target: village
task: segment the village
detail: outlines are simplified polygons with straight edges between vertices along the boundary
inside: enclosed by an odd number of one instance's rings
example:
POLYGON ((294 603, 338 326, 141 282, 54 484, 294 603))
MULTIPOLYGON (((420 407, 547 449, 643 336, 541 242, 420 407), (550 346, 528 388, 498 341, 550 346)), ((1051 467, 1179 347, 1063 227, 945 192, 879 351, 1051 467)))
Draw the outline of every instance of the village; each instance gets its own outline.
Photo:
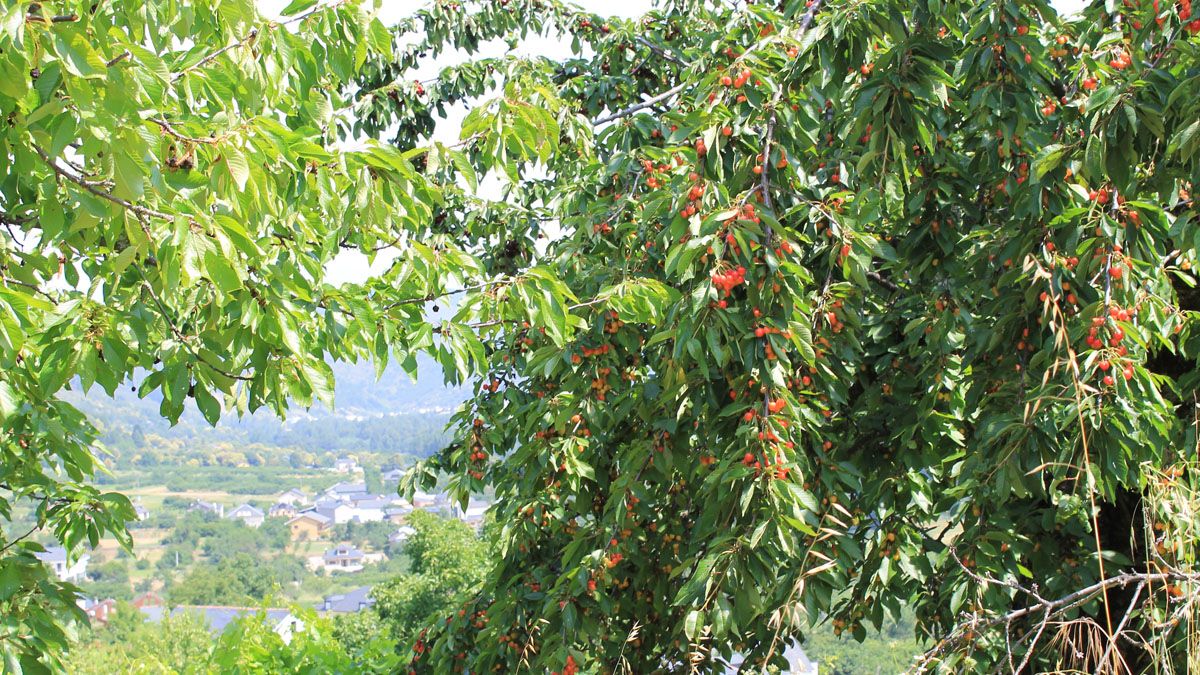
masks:
MULTIPOLYGON (((321 615, 355 613, 373 606, 372 584, 354 585, 352 580, 379 570, 378 577, 396 571, 394 558, 404 558, 404 543, 417 532, 408 522, 414 511, 464 523, 478 532, 489 504, 472 498, 464 509, 445 494, 418 492, 409 501, 398 497, 395 488, 404 471, 395 466, 379 473, 386 490, 370 491, 355 456, 344 456, 324 471, 336 474, 342 479, 317 491, 292 486, 277 493, 234 502, 233 494, 212 494, 183 501, 180 494, 154 494, 154 498, 135 496, 136 533, 170 530, 152 526, 173 518, 177 521, 207 524, 208 539, 260 536, 265 549, 258 553, 273 559, 296 558, 308 574, 293 582, 290 597, 281 596, 276 600, 298 600, 321 615), (327 587, 331 590, 314 599, 310 590, 327 587), (283 545, 276 551, 270 542, 283 545)), ((125 554, 108 546, 71 558, 62 546, 50 545, 37 556, 59 580, 80 585, 79 605, 94 626, 105 626, 121 602, 127 602, 152 622, 184 614, 195 616, 217 634, 238 617, 259 613, 281 635, 288 635, 297 621, 291 609, 260 604, 207 602, 193 603, 171 601, 186 577, 176 583, 178 573, 188 569, 171 543, 156 547, 139 545, 133 566, 123 564, 125 554), (95 594, 90 591, 113 587, 105 581, 114 565, 129 567, 130 593, 95 594), (138 577, 151 560, 164 577, 138 577)), ((227 557, 215 549, 210 563, 227 557)), ((170 542, 173 536, 164 531, 159 541, 170 542)))

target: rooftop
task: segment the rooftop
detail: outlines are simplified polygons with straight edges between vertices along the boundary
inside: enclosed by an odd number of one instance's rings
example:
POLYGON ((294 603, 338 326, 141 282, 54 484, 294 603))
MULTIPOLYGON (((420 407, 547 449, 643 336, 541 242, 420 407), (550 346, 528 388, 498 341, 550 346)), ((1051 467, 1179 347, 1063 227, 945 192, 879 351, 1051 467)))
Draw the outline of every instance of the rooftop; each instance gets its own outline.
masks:
POLYGON ((349 613, 359 611, 375 604, 375 599, 369 596, 373 587, 363 586, 343 593, 326 596, 322 602, 318 605, 318 609, 328 612, 349 613))
MULTIPOLYGON (((200 617, 214 633, 222 633, 228 625, 238 618, 250 615, 263 614, 265 619, 273 624, 278 624, 288 618, 291 614, 288 609, 227 606, 193 606, 186 605, 170 608, 169 616, 178 616, 182 614, 190 614, 200 617)), ((161 621, 166 611, 164 607, 158 606, 146 606, 141 608, 142 613, 152 622, 161 621)))

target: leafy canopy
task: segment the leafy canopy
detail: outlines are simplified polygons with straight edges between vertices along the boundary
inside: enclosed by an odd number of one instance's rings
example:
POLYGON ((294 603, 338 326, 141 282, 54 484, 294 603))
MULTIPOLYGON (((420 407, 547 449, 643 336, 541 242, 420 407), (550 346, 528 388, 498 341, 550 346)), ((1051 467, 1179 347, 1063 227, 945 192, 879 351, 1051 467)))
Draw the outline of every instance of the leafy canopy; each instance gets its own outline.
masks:
MULTIPOLYGON (((547 0, 437 2, 389 30, 357 3, 293 2, 288 26, 261 20, 251 2, 59 4, 5 8, 0 39, 0 152, 12 167, 0 180, 4 248, 0 297, 0 417, 4 433, 0 508, 34 498, 41 520, 71 546, 121 528, 129 503, 90 488, 92 429, 56 395, 67 385, 158 392, 171 420, 192 400, 205 417, 328 398, 331 360, 365 358, 415 367, 414 351, 428 350, 455 380, 472 379, 475 395, 455 421, 457 441, 409 475, 409 490, 447 475, 456 494, 495 489, 500 553, 478 594, 412 644, 412 670, 595 670, 718 669, 738 650, 752 666, 780 663, 782 647, 823 616, 856 636, 908 606, 933 646, 924 663, 970 669, 1022 661, 1053 668, 1061 657, 1037 629, 1040 617, 1086 621, 1102 637, 1123 626, 1149 636, 1150 652, 1102 640, 1078 670, 1118 656, 1134 664, 1188 659, 1161 622, 1195 592, 1194 532, 1162 496, 1196 477, 1178 463, 1194 459, 1195 335, 1193 191, 1200 140, 1196 23, 1191 3, 1099 2, 1068 22, 1041 0, 785 3, 781 7, 670 0, 635 21, 604 20, 547 0), (570 60, 509 56, 470 61, 420 83, 410 73, 425 57, 537 32, 568 34, 582 49, 570 60), (379 277, 335 287, 324 281, 328 264, 343 246, 397 256, 379 277), (478 96, 453 148, 425 140, 442 110, 478 96), (393 141, 341 146, 343 134, 393 141), (477 188, 485 176, 502 186, 499 199, 477 188)), ((69 605, 67 589, 45 581, 22 542, 0 553, 1 645, 11 665, 54 655, 63 641, 53 611, 69 605)))

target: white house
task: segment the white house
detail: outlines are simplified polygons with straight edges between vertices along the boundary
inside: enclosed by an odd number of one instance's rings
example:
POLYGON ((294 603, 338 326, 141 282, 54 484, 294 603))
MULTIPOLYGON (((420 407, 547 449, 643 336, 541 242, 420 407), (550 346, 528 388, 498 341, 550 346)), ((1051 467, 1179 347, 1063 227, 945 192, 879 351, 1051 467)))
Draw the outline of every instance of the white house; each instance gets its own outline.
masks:
POLYGON ((412 536, 416 534, 416 530, 410 526, 405 525, 400 527, 393 533, 389 535, 388 540, 389 544, 399 544, 405 542, 412 536))
POLYGON ((354 508, 352 504, 348 502, 331 499, 323 499, 317 501, 311 510, 328 518, 335 524, 340 524, 349 522, 353 519, 354 513, 354 508))
POLYGON ((384 520, 386 510, 391 503, 383 497, 373 498, 361 499, 350 502, 352 509, 350 516, 350 521, 361 522, 378 522, 384 520))
POLYGON ((221 504, 201 500, 197 500, 187 507, 187 511, 194 512, 193 511, 211 514, 219 518, 223 518, 225 514, 225 507, 221 504))
POLYGON ((363 498, 368 495, 368 491, 365 482, 340 482, 326 489, 324 493, 326 498, 349 500, 357 498, 363 498))
POLYGON ((333 470, 338 473, 354 473, 362 470, 355 458, 350 456, 336 458, 333 470))
POLYGON ((35 553, 36 557, 51 568, 58 579, 65 582, 77 582, 85 579, 90 555, 85 553, 73 561, 69 559, 66 549, 60 546, 47 547, 46 552, 35 553))
POLYGON ((331 571, 357 572, 363 569, 365 554, 354 546, 348 545, 340 545, 325 552, 322 557, 325 569, 331 571))
POLYGON ((366 553, 349 544, 342 544, 328 550, 322 556, 313 556, 308 558, 307 565, 312 571, 318 571, 322 569, 330 573, 352 573, 361 571, 365 565, 386 561, 386 556, 381 552, 366 553))
POLYGON ((299 489, 293 488, 282 493, 276 498, 276 503, 285 504, 297 506, 308 502, 308 495, 299 489))
POLYGON ((257 528, 261 526, 265 519, 265 515, 262 510, 248 504, 241 504, 229 512, 227 516, 230 519, 235 519, 240 520, 249 527, 253 528, 257 528))

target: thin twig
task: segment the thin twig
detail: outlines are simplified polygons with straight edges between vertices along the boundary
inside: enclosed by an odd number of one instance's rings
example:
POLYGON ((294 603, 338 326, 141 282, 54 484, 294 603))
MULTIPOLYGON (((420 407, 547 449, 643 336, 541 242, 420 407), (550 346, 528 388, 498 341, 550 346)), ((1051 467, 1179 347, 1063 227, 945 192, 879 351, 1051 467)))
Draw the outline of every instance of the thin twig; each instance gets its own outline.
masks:
POLYGON ((114 66, 122 61, 131 57, 132 55, 129 50, 126 50, 106 62, 106 67, 110 68, 114 66))
POLYGON ((1097 665, 1099 667, 1106 663, 1116 644, 1117 638, 1123 631, 1126 624, 1129 620, 1147 583, 1143 582, 1137 586, 1129 605, 1124 615, 1118 624, 1114 632, 1110 633, 1109 642, 1097 665))
POLYGON ((211 136, 207 138, 193 137, 185 135, 177 131, 172 123, 160 118, 151 118, 149 121, 159 126, 163 132, 176 139, 187 143, 200 144, 217 145, 228 137, 228 133, 218 137, 211 136))
POLYGON ((246 36, 230 44, 225 46, 206 56, 194 64, 185 68, 172 76, 172 82, 177 82, 188 74, 205 66, 227 52, 240 47, 248 43, 256 38, 259 32, 257 28, 251 30, 246 36))

